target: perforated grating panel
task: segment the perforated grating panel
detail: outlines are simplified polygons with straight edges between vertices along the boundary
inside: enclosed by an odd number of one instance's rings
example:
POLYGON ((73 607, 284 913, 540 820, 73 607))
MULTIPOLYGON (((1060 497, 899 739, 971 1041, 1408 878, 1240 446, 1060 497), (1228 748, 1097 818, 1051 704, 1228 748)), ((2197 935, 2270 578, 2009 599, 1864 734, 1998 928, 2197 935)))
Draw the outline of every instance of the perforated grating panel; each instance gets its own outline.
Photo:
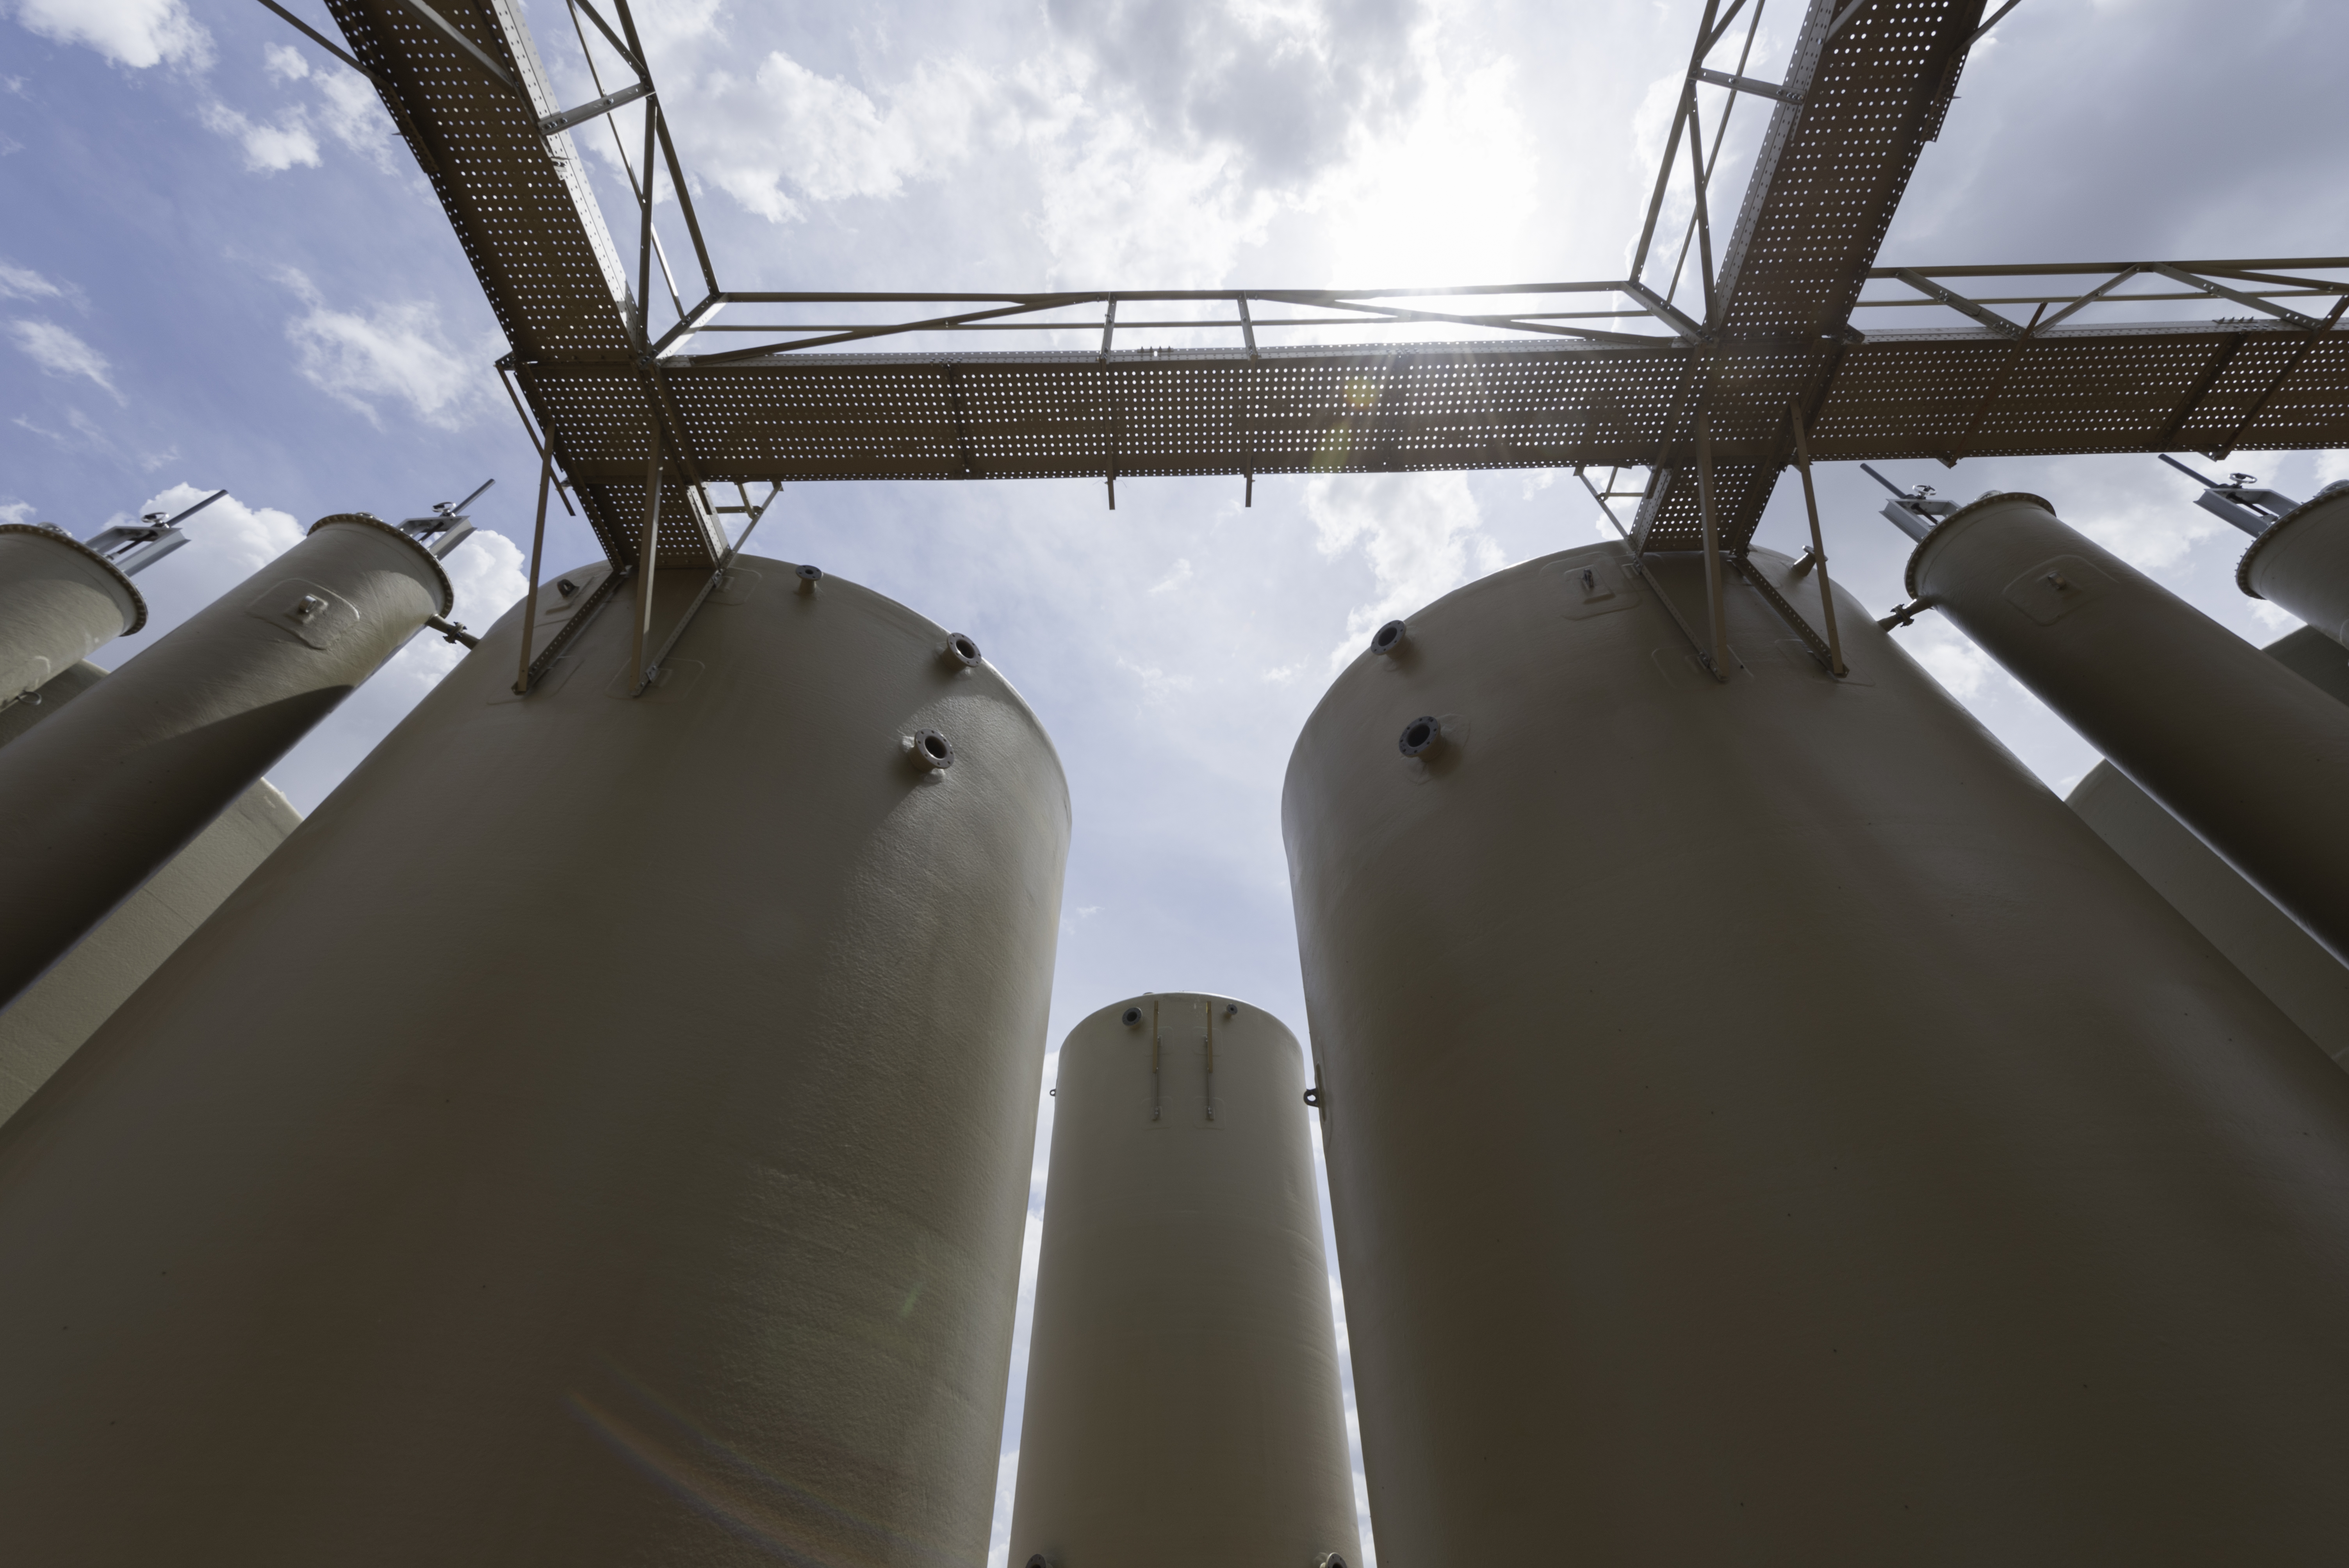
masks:
POLYGON ((1847 319, 1925 142, 1936 135, 1962 65, 1962 43, 1980 24, 1983 0, 1869 0, 1831 37, 1823 36, 1842 6, 1821 0, 1808 9, 1788 85, 1802 92, 1803 103, 1778 107, 1722 269, 1720 322, 1729 333, 1838 334, 1847 319))
POLYGON ((632 357, 624 276, 605 226, 585 189, 567 132, 550 141, 538 134, 536 118, 555 108, 525 30, 497 0, 436 0, 435 9, 523 82, 537 102, 525 102, 487 76, 450 41, 396 0, 327 0, 357 57, 398 88, 397 103, 386 98, 435 188, 512 346, 521 356, 632 357))

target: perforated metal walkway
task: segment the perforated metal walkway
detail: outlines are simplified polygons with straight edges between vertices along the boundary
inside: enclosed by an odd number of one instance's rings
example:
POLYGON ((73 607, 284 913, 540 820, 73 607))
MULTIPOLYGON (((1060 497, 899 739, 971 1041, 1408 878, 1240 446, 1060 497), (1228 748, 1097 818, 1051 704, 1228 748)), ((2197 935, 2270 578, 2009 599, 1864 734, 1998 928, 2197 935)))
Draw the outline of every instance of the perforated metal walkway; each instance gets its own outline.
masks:
MULTIPOLYGON (((1711 421, 1717 511, 1727 544, 1747 541, 1792 450, 1791 409, 1801 412, 1817 460, 2323 447, 2349 441, 2349 341, 2331 329, 2349 284, 2260 271, 2349 267, 2340 257, 2282 263, 2114 263, 2108 267, 1877 269, 1875 255, 1923 145, 1938 134, 1983 10, 1982 0, 1812 0, 1785 81, 1765 87, 1773 116, 1741 212, 1716 264, 1700 198, 1702 320, 1640 292, 1653 333, 1584 332, 1529 317, 1518 336, 1448 344, 1233 348, 934 354, 820 351, 802 335, 746 351, 700 352, 717 305, 778 295, 722 296, 695 223, 696 261, 709 294, 663 339, 648 336, 636 303, 650 283, 648 235, 636 236, 638 286, 586 190, 570 130, 543 129, 564 110, 509 0, 435 0, 432 11, 481 52, 479 60, 409 0, 328 0, 357 57, 373 75, 440 195, 512 346, 512 372, 614 560, 635 559, 657 431, 664 458, 661 563, 709 562, 724 542, 685 491, 708 481, 1240 475, 1592 465, 1655 470, 1636 523, 1650 549, 1696 548, 1700 538, 1691 466, 1700 417, 1711 421), (2062 325, 2088 298, 2022 324, 1953 294, 1950 279, 2085 273, 2081 293, 2101 298, 2130 280, 2180 280, 2187 293, 2239 302, 2251 315, 2130 325, 2062 325), (1984 325, 1955 330, 1853 330, 1852 318, 1871 279, 1895 279, 1984 325), (2276 303, 2290 298, 2333 304, 2323 320, 2276 303)), ((1693 85, 1743 4, 1710 0, 1684 104, 1692 159, 1702 156, 1693 85)), ((686 183, 663 125, 644 155, 686 183)), ((614 48, 642 60, 623 10, 614 48)))

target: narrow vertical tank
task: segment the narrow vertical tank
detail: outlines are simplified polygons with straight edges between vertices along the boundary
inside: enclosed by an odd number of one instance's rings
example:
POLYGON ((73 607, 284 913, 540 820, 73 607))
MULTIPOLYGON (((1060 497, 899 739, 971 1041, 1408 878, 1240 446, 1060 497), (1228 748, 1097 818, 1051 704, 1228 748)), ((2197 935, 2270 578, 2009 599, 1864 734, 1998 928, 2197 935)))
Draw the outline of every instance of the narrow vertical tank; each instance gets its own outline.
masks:
MULTIPOLYGON (((254 784, 12 1003, 0 1009, 0 1121, 4 1121, 55 1071, 300 821, 300 815, 265 779, 254 784)), ((4 746, 96 685, 107 672, 84 661, 63 669, 40 689, 41 701, 0 708, 0 746, 4 746)))
MULTIPOLYGON (((2349 1078, 1844 597, 1847 681, 1826 676, 1751 588, 1733 583, 1727 607, 1733 678, 1713 682, 1616 545, 1517 565, 1445 596, 1342 673, 1302 731, 1283 801, 1370 1496, 1381 1563, 1852 1563, 2332 1561, 2349 1525, 2349 1078)), ((1688 562, 1651 561, 1682 605, 1702 601, 1688 562)), ((1787 562, 1758 550, 1754 563, 1791 601, 1787 562)))
POLYGON ((1920 542, 1906 569, 1910 595, 1928 599, 2102 754, 2341 959, 2349 955, 2349 709, 2058 520, 2046 501, 2024 493, 1989 495, 1945 520, 1920 542))
POLYGON ((2100 761, 2065 798, 2075 811, 2335 1061, 2349 1067, 2349 969, 2108 761, 2100 761))
MULTIPOLYGON (((594 618, 529 698, 512 696, 520 611, 493 631, 0 1133, 0 1342, 39 1350, 0 1357, 0 1560, 265 1564, 978 1563, 988 1538, 1069 813, 1059 759, 1031 712, 997 672, 912 611, 832 577, 803 594, 791 565, 748 559, 692 620, 657 686, 631 701, 626 617, 594 618)), ((677 573, 656 595, 657 625, 674 624, 704 580, 677 573)))
POLYGON ((21 524, 0 525, 0 709, 19 701, 119 635, 134 633, 145 625, 148 608, 129 577, 95 551, 52 529, 21 524))
MULTIPOLYGON (((2337 1062, 2349 1068, 2349 970, 2110 762, 2099 762, 2067 796, 2067 804, 2337 1062)), ((2349 658, 2342 645, 2312 627, 2302 627, 2264 648, 2267 655, 2342 702, 2349 702, 2349 658)))
POLYGON ((2285 514, 2255 539, 2239 563, 2236 581, 2246 594, 2272 602, 2337 643, 2349 644, 2349 484, 2334 484, 2285 514))
POLYGON ((1299 1047, 1272 1015, 1223 996, 1174 993, 1139 996, 1099 1010, 1071 1029, 1060 1054, 1052 1144, 1009 1562, 1125 1568, 1302 1568, 1361 1562, 1299 1047))
POLYGON ((211 821, 436 614, 451 608, 451 591, 438 562, 417 542, 371 518, 352 514, 325 518, 304 541, 132 659, 67 709, 0 751, 0 820, 10 824, 9 874, 0 892, 0 1006, 17 995, 211 821))

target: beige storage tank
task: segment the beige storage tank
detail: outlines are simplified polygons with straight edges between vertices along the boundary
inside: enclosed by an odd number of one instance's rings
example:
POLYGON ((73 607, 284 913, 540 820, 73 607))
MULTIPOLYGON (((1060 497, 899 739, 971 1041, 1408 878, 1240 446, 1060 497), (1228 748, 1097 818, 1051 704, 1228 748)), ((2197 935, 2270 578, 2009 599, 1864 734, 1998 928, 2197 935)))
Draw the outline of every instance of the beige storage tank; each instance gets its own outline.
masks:
MULTIPOLYGON (((0 1121, 5 1121, 302 820, 285 798, 265 779, 256 783, 14 1002, 0 1010, 0 1121)), ((5 745, 103 678, 105 670, 86 662, 67 666, 40 689, 41 701, 0 709, 0 745, 5 745)))
POLYGON ((147 620, 147 605, 129 578, 97 552, 51 528, 21 524, 0 524, 0 711, 16 704, 113 639, 142 629, 147 620))
POLYGON ((2102 754, 2341 959, 2349 954, 2349 709, 2061 521, 2040 497, 2009 492, 1987 496, 1940 523, 1918 546, 1906 571, 1910 596, 1928 599, 2102 754))
POLYGON ((2238 566, 2237 582, 2245 593, 2272 602, 2337 643, 2349 643, 2349 484, 2333 484, 2307 502, 2287 512, 2251 542, 2238 566))
POLYGON ((1223 996, 1174 992, 1133 998, 1097 1011, 1071 1030, 1061 1051, 1009 1563, 1063 1568, 1302 1568, 1361 1562, 1300 1051, 1291 1032, 1267 1012, 1223 996))
POLYGON ((153 874, 415 634, 429 617, 450 610, 452 593, 438 562, 417 542, 372 518, 348 513, 322 520, 300 543, 149 647, 58 716, 0 751, 0 820, 10 824, 8 880, 0 893, 0 1006, 13 999, 153 874))
MULTIPOLYGON (((1725 593, 1733 679, 1714 683, 1616 545, 1515 566, 1443 598, 1343 673, 1307 723, 1288 772, 1284 810, 1370 1497, 1382 1568, 1491 1563, 2333 1563, 2349 1524, 2349 1078, 1843 596, 1837 605, 1851 679, 1829 678, 1749 586, 1725 593)), ((1699 562, 1650 559, 1683 609, 1704 603, 1699 562)), ((1757 550, 1754 564, 1791 600, 1785 561, 1757 550)))
MULTIPOLYGON (((2067 804, 2335 1060, 2349 1068, 2349 970, 2109 762, 2099 762, 2067 796, 2067 804)), ((2311 627, 2303 627, 2265 648, 2267 655, 2314 683, 2339 701, 2349 702, 2349 658, 2342 645, 2311 627)))
MULTIPOLYGON (((0 1561, 212 1564, 978 1563, 989 1532, 1069 815, 1061 768, 1036 717, 1003 678, 914 612, 834 578, 802 594, 791 565, 749 559, 690 624, 657 687, 628 699, 629 617, 595 617, 531 697, 512 696, 521 612, 512 612, 0 1133, 0 1561)), ((706 579, 663 573, 654 625, 672 626, 706 579)), ((570 573, 586 593, 542 606, 538 646, 605 573, 570 573)))

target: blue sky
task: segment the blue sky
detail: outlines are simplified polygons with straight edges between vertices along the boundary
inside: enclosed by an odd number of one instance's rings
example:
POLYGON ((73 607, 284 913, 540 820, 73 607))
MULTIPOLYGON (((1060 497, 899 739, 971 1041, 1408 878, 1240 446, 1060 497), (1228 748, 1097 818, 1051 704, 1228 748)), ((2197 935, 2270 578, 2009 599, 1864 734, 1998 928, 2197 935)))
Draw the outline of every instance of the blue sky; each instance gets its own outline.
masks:
MULTIPOLYGON (((1700 5, 1609 0, 1190 0, 849 6, 642 0, 649 54, 728 287, 1312 286, 1619 276, 1700 5)), ((405 516, 497 478, 452 565, 464 620, 486 624, 519 593, 534 459, 490 366, 504 346, 435 201, 368 90, 258 5, 227 0, 0 0, 0 514, 78 532, 223 485, 234 495, 192 525, 196 542, 140 580, 157 612, 149 631, 100 656, 119 663, 336 510, 405 516)), ((756 548, 866 583, 973 636, 1038 707, 1067 762, 1077 814, 1050 1037, 1119 995, 1185 987, 1237 995, 1304 1024, 1277 803, 1289 745, 1337 666, 1371 627, 1498 565, 1598 539, 1595 509, 1563 474, 1261 480, 1247 510, 1237 481, 1127 481, 1112 514, 1097 482, 794 487, 763 525, 756 548)), ((1976 53, 1882 254, 1889 263, 2317 255, 2346 252, 2335 75, 2349 12, 2283 0, 2027 0, 1976 53)), ((2023 488, 2244 635, 2264 643, 2292 624, 2232 586, 2242 538, 2191 506, 2191 488, 2147 457, 1920 465, 1894 476, 1957 496, 2023 488)), ((1926 616, 1906 645, 2050 785, 2067 788, 2095 754, 1951 631, 1926 616)), ((274 775, 309 810, 455 659, 452 647, 418 642, 274 775)), ((1907 543, 1875 515, 1882 495, 1855 469, 1822 469, 1820 492, 1838 575, 1878 610, 1897 601, 1907 543)), ((2300 496, 2349 470, 2339 456, 2243 454, 2235 463, 2300 496)), ((560 6, 526 6, 557 80, 585 88, 560 6)), ((579 140, 615 227, 625 220, 608 137, 579 140)), ((1795 548, 1801 497, 1790 480, 1774 501, 1762 541, 1795 548)), ((1754 74, 1783 57, 1799 5, 1766 12, 1754 74)), ((553 566, 594 554, 584 527, 557 518, 553 566)), ((1025 1350, 1014 1368, 1007 1449, 1014 1447, 1025 1350)))

